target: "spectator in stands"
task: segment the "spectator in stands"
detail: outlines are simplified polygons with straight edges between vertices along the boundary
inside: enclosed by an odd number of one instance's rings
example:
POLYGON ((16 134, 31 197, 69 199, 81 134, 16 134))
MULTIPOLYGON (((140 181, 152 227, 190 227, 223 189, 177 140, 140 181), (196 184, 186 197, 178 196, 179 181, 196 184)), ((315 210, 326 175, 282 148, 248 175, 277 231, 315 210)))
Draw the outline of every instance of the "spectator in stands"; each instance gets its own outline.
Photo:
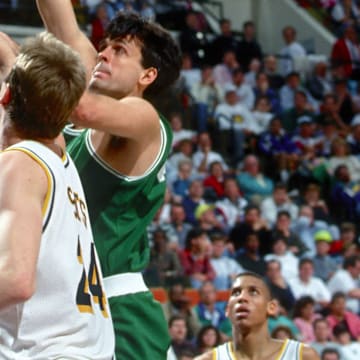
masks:
POLYGON ((193 339, 197 334, 201 327, 197 314, 191 303, 190 298, 186 294, 184 285, 181 283, 175 283, 169 287, 168 292, 168 301, 162 304, 162 308, 166 319, 168 322, 172 317, 177 315, 185 318, 187 333, 188 334, 184 336, 189 340, 193 339))
POLYGON ((232 150, 228 155, 232 166, 236 166, 238 162, 242 160, 244 155, 246 141, 247 143, 251 136, 256 130, 252 113, 248 110, 249 109, 238 101, 239 97, 235 85, 231 84, 227 84, 225 87, 225 100, 216 106, 214 114, 214 117, 218 127, 221 139, 221 143, 222 153, 226 153, 226 149, 230 143, 232 150))
MULTIPOLYGON (((335 121, 334 121, 329 118, 330 119, 326 119, 322 122, 317 124, 318 136, 318 137, 320 141, 319 146, 318 157, 327 158, 330 156, 331 152, 331 146, 332 142, 335 138, 339 137, 342 132, 340 131, 339 130, 337 125, 335 121)), ((346 130, 346 125, 345 128, 346 130)))
POLYGON ((297 205, 293 202, 291 200, 287 192, 287 187, 285 183, 279 183, 281 182, 275 184, 274 189, 272 196, 265 198, 261 203, 260 207, 262 215, 271 227, 275 224, 279 211, 287 210, 294 221, 297 218, 299 209, 297 205))
POLYGON ((280 179, 286 183, 290 175, 297 167, 298 161, 298 151, 296 146, 282 126, 282 122, 278 116, 274 116, 270 121, 268 130, 262 133, 258 141, 258 148, 261 155, 266 158, 265 164, 267 169, 266 173, 272 174, 272 179, 280 179))
POLYGON ((360 356, 360 345, 359 341, 352 341, 351 339, 351 335, 347 327, 342 324, 338 324, 333 330, 333 333, 337 343, 339 343, 341 347, 341 351, 342 357, 346 360, 358 360, 360 356))
POLYGON ((229 234, 229 239, 234 246, 235 251, 241 249, 248 234, 255 234, 259 242, 261 254, 264 254, 269 252, 271 248, 271 235, 270 228, 268 224, 265 219, 261 217, 261 215, 259 207, 255 205, 248 205, 245 209, 245 213, 243 221, 235 225, 229 234))
POLYGON ((281 267, 281 263, 277 260, 273 259, 266 262, 266 270, 265 279, 274 297, 278 300, 279 304, 279 313, 282 314, 287 315, 292 313, 294 304, 295 304, 295 299, 291 289, 287 281, 285 276, 282 275, 281 267))
MULTIPOLYGON (((293 96, 294 101, 292 105, 283 112, 282 117, 282 123, 285 130, 290 133, 295 133, 298 128, 299 124, 298 119, 306 116, 312 120, 315 116, 314 108, 309 102, 307 94, 302 90, 298 89, 294 91, 293 96)), ((285 89, 284 86, 281 91, 285 89)))
POLYGON ((355 80, 359 80, 360 58, 360 54, 358 40, 358 35, 354 26, 347 25, 344 30, 343 35, 333 44, 330 57, 332 66, 339 67, 337 71, 341 71, 342 75, 347 78, 351 78, 355 80))
POLYGON ((284 76, 286 76, 294 70, 294 60, 306 56, 306 49, 296 40, 297 34, 296 29, 292 26, 287 26, 282 29, 282 34, 285 45, 280 51, 280 64, 279 62, 280 69, 280 73, 284 76))
POLYGON ((318 101, 322 101, 325 95, 333 91, 333 85, 328 75, 328 64, 324 61, 319 61, 314 67, 312 73, 309 77, 306 83, 306 86, 312 96, 318 101))
POLYGON ((184 198, 188 192, 188 189, 190 185, 193 178, 192 175, 192 171, 193 165, 191 160, 184 159, 179 162, 177 176, 175 180, 173 181, 172 186, 172 190, 174 194, 175 195, 180 199, 184 198))
POLYGON ((148 286, 156 287, 160 286, 167 287, 172 283, 182 281, 182 274, 183 272, 178 255, 176 251, 168 247, 169 240, 166 236, 165 232, 160 229, 153 233, 153 243, 150 256, 150 261, 144 274, 145 279, 148 286))
POLYGON ((300 256, 307 251, 307 248, 301 240, 298 234, 291 229, 291 214, 287 211, 278 211, 276 222, 272 230, 272 240, 280 236, 286 239, 289 250, 295 254, 295 255, 300 256))
POLYGON ((335 169, 340 165, 346 165, 351 175, 351 180, 356 181, 360 181, 360 160, 356 156, 349 154, 349 146, 343 138, 339 137, 334 139, 332 143, 331 154, 330 158, 326 162, 326 167, 330 176, 333 177, 335 174, 335 169))
POLYGON ((360 114, 356 114, 353 118, 351 124, 351 130, 347 137, 346 136, 346 140, 350 147, 350 152, 351 154, 357 156, 359 159, 360 155, 360 114))
MULTIPOLYGON (((232 83, 235 87, 238 100, 237 102, 242 105, 246 107, 248 110, 252 110, 254 106, 255 100, 255 96, 254 92, 252 88, 249 84, 246 83, 243 69, 241 67, 235 68, 232 73, 232 83)), ((224 88, 226 89, 226 85, 224 88)))
POLYGON ((357 235, 356 226, 354 223, 348 222, 342 222, 340 225, 340 235, 338 239, 334 239, 331 244, 330 251, 330 255, 334 257, 337 261, 337 262, 342 264, 345 252, 352 246, 356 243, 356 239, 357 235))
POLYGON ((182 204, 184 208, 186 216, 185 221, 192 225, 196 225, 197 221, 195 217, 195 211, 198 205, 205 203, 204 194, 204 187, 201 180, 193 180, 189 187, 188 193, 182 200, 182 204))
POLYGON ((245 82, 250 86, 253 88, 255 87, 256 83, 256 77, 262 67, 262 62, 259 60, 255 58, 253 59, 252 59, 249 65, 248 71, 246 72, 245 73, 245 82))
POLYGON ((306 205, 310 206, 313 210, 315 220, 321 220, 327 222, 329 219, 329 210, 327 205, 325 201, 321 196, 321 189, 319 185, 315 182, 311 182, 305 187, 302 198, 303 200, 301 205, 306 205))
POLYGON ((195 211, 195 217, 197 221, 197 227, 205 232, 209 237, 214 233, 223 232, 227 232, 228 230, 226 226, 226 222, 223 214, 212 204, 208 204, 204 203, 198 205, 195 211))
MULTIPOLYGON (((343 77, 339 78, 335 78, 334 91, 338 99, 339 114, 344 123, 349 126, 352 120, 354 115, 355 105, 352 97, 349 91, 348 86, 348 80, 343 77)), ((360 47, 359 50, 360 52, 360 47)), ((360 74, 360 69, 359 72, 360 74)))
POLYGON ((183 119, 183 115, 179 112, 174 112, 169 115, 169 119, 171 126, 173 134, 173 140, 172 144, 173 150, 178 150, 180 142, 185 139, 188 139, 195 143, 196 137, 196 132, 192 130, 184 128, 183 119))
POLYGON ((220 153, 213 151, 212 144, 212 140, 208 132, 203 132, 198 134, 198 147, 197 151, 193 155, 193 164, 197 172, 204 177, 204 176, 208 174, 210 164, 218 160, 222 165, 225 171, 227 171, 228 167, 225 161, 220 153))
POLYGON ((255 102, 254 108, 252 112, 256 127, 256 131, 257 139, 262 134, 268 130, 270 122, 274 115, 271 111, 271 105, 269 97, 265 95, 262 95, 258 96, 255 102))
POLYGON ((271 260, 276 260, 280 262, 282 275, 289 280, 294 277, 298 276, 298 268, 299 260, 288 248, 287 242, 285 238, 281 237, 278 237, 273 239, 271 248, 271 252, 264 256, 264 260, 267 262, 271 260))
POLYGON ((184 352, 189 353, 195 356, 196 352, 196 348, 192 342, 187 339, 187 334, 186 319, 181 315, 173 315, 169 320, 169 333, 171 340, 171 345, 174 352, 177 357, 180 357, 184 352))
POLYGON ((189 277, 191 287, 198 289, 205 281, 214 279, 216 275, 214 270, 211 265, 209 255, 209 242, 205 231, 197 228, 196 228, 189 231, 186 241, 185 250, 181 251, 179 255, 184 270, 184 274, 189 277))
POLYGON ((276 326, 271 333, 271 337, 275 339, 284 340, 292 339, 296 339, 296 337, 288 326, 280 325, 278 326, 276 326))
POLYGON ((255 25, 253 21, 246 21, 243 25, 243 39, 239 42, 237 52, 237 58, 241 66, 245 72, 248 71, 251 60, 255 58, 261 61, 263 56, 262 51, 260 44, 256 41, 256 29, 255 25))
POLYGON ((224 86, 229 83, 232 83, 232 74, 235 69, 239 67, 239 64, 236 58, 236 53, 232 50, 226 50, 222 58, 222 61, 214 66, 213 73, 214 79, 217 84, 223 87, 224 86))
POLYGON ((208 176, 204 179, 204 183, 205 190, 206 192, 210 192, 212 196, 211 197, 215 199, 219 199, 223 197, 224 195, 224 184, 226 177, 226 175, 224 171, 222 163, 218 161, 215 161, 210 164, 209 169, 209 176, 208 176))
POLYGON ((289 284, 296 300, 300 299, 304 295, 311 296, 314 300, 316 304, 316 309, 319 310, 325 308, 329 304, 331 297, 330 293, 325 283, 319 278, 313 276, 314 272, 314 268, 313 261, 309 258, 301 258, 299 264, 299 275, 295 278, 289 279, 289 284))
POLYGON ((301 341, 308 344, 312 343, 315 339, 313 324, 314 320, 321 318, 321 315, 315 312, 315 301, 313 297, 308 295, 304 295, 297 299, 294 308, 293 317, 295 325, 296 325, 300 332, 300 337, 301 341))
POLYGON ((357 2, 352 0, 338 0, 331 10, 331 18, 334 24, 336 36, 341 36, 346 27, 350 25, 354 26, 354 27, 358 33, 360 29, 360 13, 357 2))
POLYGON ((322 143, 322 139, 316 134, 316 130, 314 121, 312 117, 308 115, 303 115, 296 118, 297 126, 296 131, 292 139, 298 149, 301 159, 313 159, 319 154, 321 147, 322 143))
POLYGON ((277 307, 275 313, 268 318, 268 328, 270 333, 274 333, 277 329, 283 328, 287 328, 289 331, 287 335, 291 335, 291 338, 295 338, 299 336, 299 331, 295 324, 290 316, 285 313, 281 312, 281 307, 279 301, 275 296, 273 299, 274 300, 277 307))
POLYGON ((213 284, 217 290, 223 290, 230 289, 231 285, 237 274, 238 274, 244 271, 240 264, 226 254, 227 238, 226 234, 219 232, 211 235, 211 257, 210 262, 215 271, 216 275, 213 284))
POLYGON ((253 91, 255 94, 256 99, 259 99, 259 97, 265 96, 269 99, 271 106, 270 112, 274 114, 280 114, 282 110, 277 90, 271 87, 271 85, 269 81, 269 77, 266 72, 258 72, 256 76, 256 82, 253 88, 253 91))
MULTIPOLYGON (((337 95, 334 93, 330 93, 325 95, 322 103, 320 107, 320 113, 317 115, 316 120, 319 125, 322 126, 327 123, 331 123, 335 125, 340 134, 346 134, 348 131, 348 127, 340 113, 340 102, 337 95)), ((330 152, 327 150, 325 154, 328 156, 330 152)))
POLYGON ((96 7, 96 9, 90 24, 91 28, 90 39, 97 51, 99 51, 99 47, 100 41, 104 39, 105 30, 110 21, 110 20, 106 5, 105 3, 101 2, 96 7))
POLYGON ((359 205, 360 197, 360 181, 352 181, 352 175, 347 165, 338 165, 335 169, 331 188, 330 199, 332 203, 332 207, 334 210, 333 215, 336 219, 340 220, 345 220, 357 222, 360 217, 360 209, 359 205))
POLYGON ((326 284, 328 281, 338 268, 337 262, 329 255, 330 245, 332 241, 332 237, 329 231, 325 230, 321 230, 316 233, 315 234, 314 238, 316 246, 316 253, 313 259, 314 269, 314 275, 323 280, 326 284))
POLYGON ((182 52, 189 54, 192 60, 193 66, 198 67, 205 64, 208 55, 208 51, 209 43, 206 34, 202 31, 198 16, 196 12, 190 11, 186 16, 185 20, 185 24, 184 28, 180 32, 179 41, 182 52))
POLYGON ((211 350, 222 343, 221 335, 220 332, 217 327, 214 326, 210 324, 208 325, 204 325, 200 330, 197 336, 196 341, 197 351, 197 355, 199 355, 211 350))
POLYGON ((359 285, 360 267, 360 259, 359 255, 355 255, 345 258, 344 260, 342 269, 337 270, 328 283, 328 287, 331 293, 334 294, 339 291, 344 292, 346 297, 346 308, 351 311, 355 314, 360 314, 360 289, 359 285))
POLYGON ((324 350, 321 354, 321 360, 340 360, 342 359, 340 353, 337 349, 333 348, 328 348, 330 349, 324 349, 324 350))
POLYGON ((192 84, 201 80, 201 71, 199 66, 193 63, 193 60, 190 54, 186 53, 182 53, 182 65, 179 78, 176 83, 176 87, 178 88, 178 92, 186 99, 184 106, 188 106, 188 103, 191 101, 190 96, 190 91, 192 84))
POLYGON ((355 313, 346 309, 346 297, 345 293, 341 292, 335 292, 332 296, 329 308, 329 312, 326 318, 331 330, 334 330, 335 326, 339 324, 345 325, 348 329, 353 340, 360 341, 360 317, 355 313))
POLYGON ((271 195, 274 187, 273 182, 270 178, 266 177, 261 170, 259 160, 255 155, 250 154, 245 157, 243 167, 239 175, 237 175, 237 180, 241 190, 243 193, 245 198, 251 203, 260 204, 263 199, 271 195))
POLYGON ((216 327, 220 332, 224 340, 232 336, 231 324, 229 319, 225 316, 225 308, 223 304, 217 302, 216 295, 216 290, 213 283, 210 281, 205 281, 199 289, 200 301, 195 307, 199 320, 202 326, 207 325, 212 325, 216 327))
POLYGON ((195 107, 197 126, 198 131, 202 132, 207 130, 208 126, 208 122, 213 116, 215 108, 222 100, 223 96, 223 91, 220 85, 216 83, 213 74, 213 67, 209 65, 204 65, 201 70, 201 78, 199 81, 195 81, 190 88, 190 93, 195 103, 195 107))
POLYGON ((328 223, 321 220, 315 220, 314 215, 313 208, 307 205, 301 205, 298 218, 293 222, 291 226, 293 231, 297 233, 301 240, 308 250, 306 251, 306 255, 312 257, 316 254, 316 249, 314 239, 314 235, 320 230, 329 230, 333 238, 337 238, 338 234, 338 230, 337 226, 330 226, 328 223))
POLYGON ((232 24, 230 19, 222 18, 219 22, 220 30, 220 34, 215 37, 210 46, 211 58, 211 64, 215 65, 221 62, 223 58, 223 56, 227 50, 231 50, 236 53, 238 46, 239 41, 237 39, 232 29, 232 24))
MULTIPOLYGON (((184 139, 179 142, 178 146, 178 150, 170 155, 169 159, 167 162, 167 180, 170 185, 176 178, 178 166, 181 160, 188 160, 192 161, 192 160, 194 145, 191 139, 184 139)), ((195 170, 194 172, 193 176, 194 174, 195 176, 195 170)))
POLYGON ((269 80, 270 89, 271 87, 277 91, 283 86, 285 81, 283 76, 278 72, 277 64, 277 60, 275 56, 273 55, 267 55, 264 60, 264 71, 267 75, 269 80))
POLYGON ((313 321, 314 341, 309 344, 313 347, 317 352, 320 355, 324 353, 324 350, 333 349, 341 353, 341 347, 335 342, 331 341, 332 337, 332 333, 328 323, 325 318, 320 317, 313 321))
POLYGON ((142 17, 151 21, 155 21, 156 19, 156 13, 152 5, 152 1, 150 0, 142 0, 141 3, 140 10, 139 12, 142 17))
POLYGON ((170 218, 170 222, 169 227, 171 231, 174 235, 170 242, 169 246, 177 250, 183 250, 185 247, 185 245, 187 234, 192 228, 193 226, 185 221, 186 216, 184 208, 181 203, 171 203, 170 218))
POLYGON ((244 213, 245 209, 248 204, 248 201, 242 197, 241 192, 237 183, 236 179, 231 177, 224 180, 224 197, 215 203, 216 207, 221 210, 224 215, 226 219, 227 225, 229 228, 233 228, 234 226, 242 221, 244 217, 244 213))
POLYGON ((236 259, 243 268, 250 271, 254 272, 264 277, 266 270, 266 263, 263 258, 259 253, 260 245, 259 237, 257 233, 253 232, 250 232, 245 235, 244 240, 244 244, 236 257, 236 259))

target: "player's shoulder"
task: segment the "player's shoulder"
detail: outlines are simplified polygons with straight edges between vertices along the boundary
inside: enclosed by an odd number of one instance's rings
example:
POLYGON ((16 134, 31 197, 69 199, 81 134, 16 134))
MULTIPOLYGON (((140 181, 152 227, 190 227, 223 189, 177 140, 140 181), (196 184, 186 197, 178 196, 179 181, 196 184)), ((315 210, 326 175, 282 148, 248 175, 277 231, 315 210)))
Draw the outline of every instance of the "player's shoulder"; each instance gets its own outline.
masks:
POLYGON ((209 351, 205 353, 197 356, 193 359, 195 360, 213 360, 214 356, 213 358, 213 351, 209 351))
POLYGON ((314 349, 309 346, 305 344, 303 346, 302 356, 302 360, 320 360, 320 358, 318 354, 314 349))

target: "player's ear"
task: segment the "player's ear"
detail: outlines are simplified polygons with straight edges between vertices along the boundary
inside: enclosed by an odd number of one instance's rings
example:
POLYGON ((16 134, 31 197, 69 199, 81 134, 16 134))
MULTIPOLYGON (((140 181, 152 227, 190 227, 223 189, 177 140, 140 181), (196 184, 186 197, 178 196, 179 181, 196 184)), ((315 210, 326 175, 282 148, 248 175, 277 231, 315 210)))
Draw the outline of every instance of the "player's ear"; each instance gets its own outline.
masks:
POLYGON ((0 104, 4 106, 5 108, 7 104, 8 105, 11 99, 11 92, 8 84, 4 84, 6 85, 2 86, 0 94, 0 104))
POLYGON ((277 314, 278 310, 278 302, 274 299, 272 299, 268 302, 267 307, 267 315, 270 316, 275 316, 277 314))
POLYGON ((157 77, 158 73, 158 70, 154 67, 151 67, 144 69, 141 75, 140 79, 140 83, 145 86, 147 86, 154 82, 157 77))

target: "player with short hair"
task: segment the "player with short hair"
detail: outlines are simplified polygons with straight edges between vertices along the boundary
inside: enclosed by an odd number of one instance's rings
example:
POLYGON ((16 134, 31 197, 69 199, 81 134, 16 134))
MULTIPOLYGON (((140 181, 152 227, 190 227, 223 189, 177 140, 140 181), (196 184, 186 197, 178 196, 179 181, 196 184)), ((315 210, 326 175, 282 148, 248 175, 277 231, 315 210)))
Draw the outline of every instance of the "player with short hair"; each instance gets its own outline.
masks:
MULTIPOLYGON (((112 360, 114 352, 114 336, 111 318, 103 285, 101 270, 98 264, 85 198, 78 173, 71 159, 56 140, 86 87, 85 70, 79 57, 73 50, 47 32, 37 37, 29 40, 21 47, 10 72, 5 80, 5 88, 0 98, 0 103, 6 111, 6 116, 2 119, 0 140, 3 151, 0 156, 0 358, 5 360, 24 359, 40 360, 47 359, 65 359, 112 360)), ((0 46, 4 50, 4 41, 0 46)))
POLYGON ((268 329, 267 318, 276 312, 276 304, 271 295, 270 290, 261 276, 251 272, 245 272, 238 275, 234 281, 232 286, 231 293, 226 310, 226 314, 232 322, 233 336, 231 341, 225 343, 206 353, 195 358, 197 360, 222 360, 259 359, 263 360, 267 359, 290 360, 315 360, 319 359, 317 353, 311 348, 306 346, 302 343, 288 339, 284 341, 271 338, 268 329))

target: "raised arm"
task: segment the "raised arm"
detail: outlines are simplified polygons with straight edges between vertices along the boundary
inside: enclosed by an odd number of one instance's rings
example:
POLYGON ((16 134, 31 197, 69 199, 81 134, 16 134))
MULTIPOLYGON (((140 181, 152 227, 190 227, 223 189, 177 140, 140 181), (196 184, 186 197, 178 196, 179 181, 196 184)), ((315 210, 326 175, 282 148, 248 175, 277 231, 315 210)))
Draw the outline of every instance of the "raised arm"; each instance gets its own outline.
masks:
POLYGON ((42 229, 42 208, 47 189, 47 180, 44 170, 26 155, 17 151, 11 151, 0 154, 0 166, 1 170, 0 181, 0 303, 0 309, 29 299, 34 292, 36 281, 36 268, 39 251, 42 229))
POLYGON ((0 86, 8 74, 12 67, 15 61, 18 51, 18 45, 6 34, 0 31, 0 86))
POLYGON ((79 52, 82 59, 87 69, 87 73, 89 77, 96 62, 97 53, 87 36, 78 26, 71 0, 36 0, 37 5, 40 15, 47 30, 55 35, 59 39, 70 46, 75 50, 79 52))

